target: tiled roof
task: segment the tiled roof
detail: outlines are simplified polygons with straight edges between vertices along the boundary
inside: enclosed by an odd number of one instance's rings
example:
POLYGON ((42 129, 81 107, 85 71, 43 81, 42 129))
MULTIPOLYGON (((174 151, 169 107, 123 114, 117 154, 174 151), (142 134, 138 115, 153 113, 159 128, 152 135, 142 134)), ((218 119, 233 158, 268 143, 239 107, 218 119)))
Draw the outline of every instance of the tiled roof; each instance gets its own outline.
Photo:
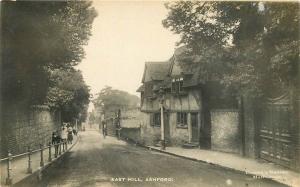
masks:
POLYGON ((164 80, 168 73, 170 66, 170 62, 168 61, 164 62, 146 62, 145 65, 145 70, 142 82, 146 82, 154 80, 164 80))
MULTIPOLYGON (((184 68, 179 65, 179 64, 182 59, 178 57, 183 53, 188 52, 188 49, 184 46, 185 47, 180 47, 175 50, 174 54, 170 59, 170 60, 162 62, 147 62, 145 63, 144 74, 142 80, 143 85, 147 82, 151 82, 153 83, 153 87, 152 91, 158 91, 160 87, 167 88, 165 89, 171 88, 172 78, 176 76, 184 76, 183 87, 191 87, 199 85, 199 68, 196 68, 192 66, 187 66, 184 68)), ((144 86, 140 86, 137 91, 137 92, 141 92, 145 91, 145 87, 144 86)), ((185 58, 185 60, 192 60, 191 63, 193 63, 194 57, 188 57, 190 58, 185 58)))
POLYGON ((196 67, 193 65, 194 61, 196 58, 196 56, 189 56, 181 57, 180 55, 184 54, 185 53, 189 53, 189 49, 185 46, 183 46, 176 49, 173 56, 170 60, 171 64, 171 67, 168 74, 172 77, 177 76, 183 76, 184 78, 183 83, 183 87, 188 87, 197 86, 199 83, 199 66, 196 66, 196 67), (180 64, 182 59, 190 61, 190 65, 188 65, 188 62, 183 68, 180 64))

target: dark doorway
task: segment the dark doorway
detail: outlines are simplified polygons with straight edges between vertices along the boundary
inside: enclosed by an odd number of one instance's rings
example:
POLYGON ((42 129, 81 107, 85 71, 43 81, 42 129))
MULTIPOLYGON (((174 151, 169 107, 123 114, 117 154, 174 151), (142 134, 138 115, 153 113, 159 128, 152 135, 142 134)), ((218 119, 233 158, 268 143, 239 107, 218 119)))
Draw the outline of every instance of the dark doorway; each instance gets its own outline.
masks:
POLYGON ((211 149, 211 120, 210 111, 208 110, 204 110, 202 113, 201 118, 200 135, 200 147, 204 149, 211 149))

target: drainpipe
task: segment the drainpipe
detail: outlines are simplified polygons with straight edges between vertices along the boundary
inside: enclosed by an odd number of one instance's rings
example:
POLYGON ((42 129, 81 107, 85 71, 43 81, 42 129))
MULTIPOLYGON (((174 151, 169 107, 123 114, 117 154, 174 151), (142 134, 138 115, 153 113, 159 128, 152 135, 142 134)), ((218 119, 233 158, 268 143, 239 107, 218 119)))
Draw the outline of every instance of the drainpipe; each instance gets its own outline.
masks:
POLYGON ((160 105, 161 121, 161 149, 164 150, 165 150, 165 134, 164 119, 164 113, 163 109, 164 97, 164 91, 162 87, 161 86, 159 91, 160 99, 160 105))

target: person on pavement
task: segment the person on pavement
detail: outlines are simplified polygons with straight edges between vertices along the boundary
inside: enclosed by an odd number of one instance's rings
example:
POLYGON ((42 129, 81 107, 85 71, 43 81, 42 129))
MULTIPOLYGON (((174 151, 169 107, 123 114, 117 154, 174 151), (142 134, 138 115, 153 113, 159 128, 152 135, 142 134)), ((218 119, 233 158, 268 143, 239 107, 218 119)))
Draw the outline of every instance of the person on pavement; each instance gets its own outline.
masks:
POLYGON ((77 131, 74 127, 73 129, 73 133, 76 137, 77 135, 77 131))
POLYGON ((65 143, 66 143, 67 139, 67 131, 66 127, 62 127, 61 136, 62 142, 65 143))
POLYGON ((102 121, 102 131, 104 139, 107 134, 107 126, 105 121, 102 121))
POLYGON ((68 144, 72 144, 73 138, 73 133, 72 135, 73 131, 73 129, 70 125, 67 131, 68 131, 67 141, 68 139, 68 144))
POLYGON ((52 137, 52 144, 54 145, 55 151, 55 157, 57 157, 58 153, 59 144, 61 140, 61 139, 57 131, 55 132, 53 132, 52 137))

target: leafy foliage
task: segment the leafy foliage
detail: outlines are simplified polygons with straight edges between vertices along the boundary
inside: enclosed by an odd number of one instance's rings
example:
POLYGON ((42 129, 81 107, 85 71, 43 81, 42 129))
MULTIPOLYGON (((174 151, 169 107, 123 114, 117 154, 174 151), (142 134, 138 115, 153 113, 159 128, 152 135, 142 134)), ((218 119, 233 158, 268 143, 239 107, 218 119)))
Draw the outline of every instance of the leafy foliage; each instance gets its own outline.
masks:
MULTIPOLYGON (((295 81, 299 64, 299 3, 243 2, 210 2, 188 1, 182 1, 165 4, 169 11, 167 18, 163 20, 163 25, 175 33, 181 35, 181 39, 177 45, 183 44, 192 50, 186 55, 195 56, 193 65, 200 67, 201 74, 200 78, 203 83, 210 81, 217 81, 229 88, 233 88, 234 92, 255 96, 269 95, 273 94, 273 90, 280 90, 290 85, 295 85, 295 81)), ((182 60, 182 66, 191 65, 182 60)))
POLYGON ((94 109, 91 113, 90 111, 88 117, 89 115, 89 124, 97 124, 100 122, 97 122, 97 118, 96 117, 94 109))
POLYGON ((139 98, 136 96, 120 90, 114 89, 111 87, 107 86, 101 90, 97 95, 96 99, 93 100, 94 106, 100 108, 105 111, 115 111, 119 109, 137 107, 139 103, 139 98))
MULTIPOLYGON (((48 89, 50 85, 49 78, 53 69, 67 69, 79 63, 84 56, 83 45, 87 44, 88 39, 91 34, 91 29, 93 20, 96 16, 96 12, 91 3, 86 1, 68 1, 26 2, 19 1, 15 2, 1 2, 2 18, 2 52, 3 56, 2 61, 2 73, 3 99, 9 102, 18 102, 23 101, 27 104, 44 104, 48 89)), ((66 98, 70 93, 61 93, 57 90, 51 90, 52 95, 56 92, 66 98)))
POLYGON ((56 70, 52 72, 51 77, 51 86, 48 93, 47 98, 47 104, 52 108, 58 108, 61 110, 63 119, 65 121, 71 121, 75 118, 79 118, 83 121, 86 119, 87 115, 86 115, 89 102, 89 98, 90 96, 88 87, 85 83, 82 76, 81 72, 78 70, 71 69, 67 70, 56 70))

